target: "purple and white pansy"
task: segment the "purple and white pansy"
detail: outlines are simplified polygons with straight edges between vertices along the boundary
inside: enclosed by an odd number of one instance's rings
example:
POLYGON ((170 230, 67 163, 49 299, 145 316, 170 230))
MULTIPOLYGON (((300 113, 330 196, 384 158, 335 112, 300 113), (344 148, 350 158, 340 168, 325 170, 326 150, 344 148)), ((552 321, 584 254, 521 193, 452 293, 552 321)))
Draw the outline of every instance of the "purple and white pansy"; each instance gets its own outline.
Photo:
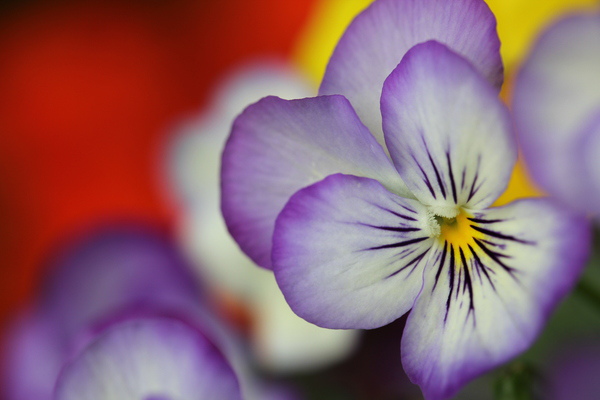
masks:
POLYGON ((482 0, 377 0, 353 21, 333 53, 318 97, 290 101, 268 96, 247 108, 235 121, 222 158, 222 208, 228 227, 238 244, 257 264, 273 270, 281 290, 293 310, 308 321, 329 329, 375 328, 389 323, 411 310, 402 339, 402 361, 410 380, 420 385, 427 399, 450 398, 469 380, 517 355, 532 343, 553 308, 577 281, 588 253, 589 231, 586 219, 545 199, 521 200, 500 208, 489 208, 505 188, 518 153, 509 115, 497 94, 502 72, 494 17, 482 0))
POLYGON ((537 42, 518 75, 515 85, 513 103, 516 124, 525 157, 532 175, 541 187, 568 205, 576 209, 597 214, 600 210, 600 75, 597 70, 600 63, 600 13, 569 16, 561 20, 546 31, 537 42))

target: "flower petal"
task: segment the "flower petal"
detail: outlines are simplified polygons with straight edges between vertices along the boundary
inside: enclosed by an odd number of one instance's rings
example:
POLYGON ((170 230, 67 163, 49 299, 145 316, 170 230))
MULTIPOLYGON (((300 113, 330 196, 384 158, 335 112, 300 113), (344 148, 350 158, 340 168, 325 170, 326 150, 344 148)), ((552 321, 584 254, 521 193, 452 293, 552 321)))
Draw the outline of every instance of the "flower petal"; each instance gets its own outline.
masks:
POLYGON ((33 312, 27 312, 9 326, 4 335, 4 350, 2 364, 2 385, 4 398, 8 400, 51 400, 55 382, 66 357, 65 345, 61 330, 54 321, 50 320, 39 313, 33 312))
POLYGON ((419 43, 434 39, 446 44, 455 51, 465 56, 494 85, 499 88, 502 82, 502 63, 499 52, 500 44, 496 31, 496 21, 485 2, 480 0, 378 0, 356 17, 340 40, 329 62, 320 90, 320 94, 341 94, 347 97, 356 109, 360 118, 376 137, 380 143, 384 144, 379 107, 379 101, 384 81, 410 48, 419 43))
POLYGON ((466 60, 438 42, 431 41, 413 47, 385 82, 381 100, 382 115, 386 142, 395 165, 406 184, 422 203, 440 208, 462 206, 475 209, 482 209, 490 205, 505 190, 517 155, 516 142, 512 133, 508 112, 497 96, 497 92, 466 60))
POLYGON ((288 101, 273 97, 267 97, 247 108, 236 120, 223 154, 222 177, 222 209, 228 228, 242 249, 258 264, 266 268, 271 268, 271 243, 275 219, 291 195, 300 189, 335 173, 346 173, 378 179, 389 189, 410 196, 383 150, 360 121, 350 104, 343 96, 322 96, 314 98, 288 101))
POLYGON ((139 225, 117 225, 93 232, 67 246, 55 260, 53 274, 45 282, 42 304, 45 313, 60 326, 69 340, 77 336, 79 332, 106 319, 112 318, 115 312, 120 313, 134 309, 165 310, 195 310, 198 305, 198 290, 194 279, 181 256, 171 242, 163 234, 139 225))
POLYGON ((449 398, 467 381, 514 357, 531 345, 553 309, 573 286, 581 273, 587 257, 590 235, 587 221, 581 217, 572 215, 546 199, 529 199, 474 214, 470 219, 474 239, 469 243, 455 247, 439 243, 426 272, 424 288, 409 316, 402 342, 402 357, 404 368, 413 382, 419 384, 428 400, 449 398))
POLYGON ((146 399, 153 398, 204 400, 241 399, 237 378, 225 359, 200 332, 179 320, 163 318, 144 318, 123 323, 110 328, 76 358, 65 367, 57 383, 55 399, 62 400, 146 399))
POLYGON ((516 80, 513 101, 515 121, 524 155, 532 175, 543 189, 580 210, 597 210, 598 204, 597 198, 592 201, 594 194, 585 176, 581 172, 579 140, 589 129, 593 129, 593 121, 600 112, 600 75, 597 70, 600 63, 600 14, 573 16, 563 19, 552 27, 539 39, 529 57, 525 62, 516 80))
POLYGON ((330 328, 375 328, 386 324, 398 318, 409 310, 422 285, 422 272, 431 244, 428 216, 424 207, 416 201, 400 197, 391 193, 375 180, 347 175, 336 174, 298 192, 288 202, 277 220, 273 241, 273 263, 276 279, 291 308, 300 316, 317 325, 330 328))

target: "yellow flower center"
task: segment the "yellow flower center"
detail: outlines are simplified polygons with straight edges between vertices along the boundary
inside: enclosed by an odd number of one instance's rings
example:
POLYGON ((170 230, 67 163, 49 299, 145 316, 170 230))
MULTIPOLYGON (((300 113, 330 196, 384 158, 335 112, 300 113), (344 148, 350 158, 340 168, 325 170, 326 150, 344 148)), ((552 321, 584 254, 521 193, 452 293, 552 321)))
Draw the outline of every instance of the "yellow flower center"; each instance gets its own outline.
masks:
POLYGON ((486 235, 474 229, 473 226, 478 226, 478 224, 470 219, 474 216, 462 209, 455 218, 450 218, 438 217, 436 218, 440 226, 440 234, 438 238, 442 245, 447 244, 448 248, 453 248, 455 252, 459 252, 459 249, 462 249, 465 256, 468 259, 472 257, 472 252, 470 248, 477 248, 477 244, 475 243, 475 239, 483 239, 486 235))

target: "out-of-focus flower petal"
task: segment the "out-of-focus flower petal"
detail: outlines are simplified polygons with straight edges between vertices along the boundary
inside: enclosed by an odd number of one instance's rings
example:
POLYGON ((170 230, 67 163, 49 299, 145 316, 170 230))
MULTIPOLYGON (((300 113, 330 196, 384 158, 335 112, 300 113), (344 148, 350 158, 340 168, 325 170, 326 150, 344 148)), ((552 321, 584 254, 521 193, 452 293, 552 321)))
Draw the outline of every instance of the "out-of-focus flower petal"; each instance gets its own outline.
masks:
POLYGON ((179 320, 159 318, 148 318, 128 321, 110 328, 102 334, 76 358, 65 367, 57 383, 55 400, 157 399, 222 400, 232 400, 241 399, 239 384, 232 369, 220 353, 206 338, 201 332, 179 320))
POLYGON ((394 321, 410 309, 422 285, 423 268, 432 244, 428 227, 428 215, 424 206, 413 200, 403 198, 389 192, 378 181, 348 175, 336 174, 296 193, 287 204, 277 220, 274 238, 273 259, 275 276, 284 295, 293 310, 300 316, 317 325, 330 328, 375 328, 394 321))
POLYGON ((587 182, 587 189, 585 195, 588 197, 583 201, 588 205, 588 209, 596 213, 600 212, 600 107, 590 122, 584 127, 582 137, 578 141, 576 149, 572 155, 571 164, 580 167, 579 171, 581 180, 587 182))
POLYGON ((78 240, 78 242, 69 246, 55 259, 52 274, 45 283, 40 301, 43 312, 61 326, 67 337, 73 337, 93 324, 112 317, 115 312, 124 312, 131 309, 194 309, 198 294, 195 279, 186 268, 183 260, 173 245, 158 233, 149 229, 131 226, 108 228, 78 240))
POLYGON ((386 142, 395 165, 406 184, 421 202, 432 207, 438 215, 454 217, 458 206, 473 209, 481 209, 490 205, 505 189, 517 156, 516 144, 507 110, 497 96, 497 91, 463 58, 438 42, 430 41, 412 48, 385 82, 381 100, 381 109, 386 142))
POLYGON ((598 9, 598 0, 486 0, 497 20, 498 32, 502 45, 500 50, 506 70, 509 74, 515 70, 529 51, 532 43, 546 25, 559 16, 577 11, 598 9))
POLYGON ((255 336, 254 340, 258 350, 258 356, 267 367, 274 371, 284 373, 304 371, 308 371, 342 359, 347 356, 358 344, 359 332, 354 330, 340 330, 324 329, 310 323, 294 314, 285 300, 275 281, 275 277, 269 271, 259 270, 264 276, 262 288, 254 300, 257 310, 254 330, 255 336))
POLYGON ((347 97, 355 108, 360 118, 383 145, 383 138, 379 101, 384 81, 410 48, 419 43, 433 39, 444 43, 467 59, 494 85, 499 88, 503 79, 503 70, 499 50, 500 44, 496 31, 496 20, 484 1, 480 0, 377 0, 352 22, 338 44, 331 58, 321 85, 319 94, 341 94, 347 97))
POLYGON ((549 29, 539 40, 520 71, 515 84, 513 104, 516 125, 525 158, 533 177, 543 189, 575 208, 585 211, 599 210, 594 188, 589 182, 590 175, 582 171, 581 150, 580 144, 587 131, 597 129, 594 122, 600 113, 600 75, 597 70, 600 63, 600 14, 572 16, 562 20, 549 29))
POLYGON ((530 346, 555 306, 572 288, 579 276, 587 258, 589 239, 589 226, 582 217, 574 215, 546 199, 519 200, 507 206, 477 212, 470 221, 486 236, 471 239, 467 246, 453 248, 445 244, 438 244, 436 261, 427 267, 424 287, 409 316, 402 341, 402 358, 404 367, 411 380, 420 385, 427 399, 435 400, 450 397, 466 382, 515 356, 530 346))
POLYGON ((2 382, 4 394, 8 400, 50 400, 57 376, 64 362, 67 343, 64 343, 62 332, 56 322, 48 319, 38 313, 29 312, 11 325, 4 336, 3 357, 3 364, 4 378, 2 382))
POLYGON ((248 107, 236 120, 223 154, 222 177, 222 211, 229 230, 243 250, 260 266, 271 269, 271 244, 275 219, 291 195, 300 189, 335 173, 347 173, 377 179, 394 192, 411 196, 381 147, 361 122, 350 104, 343 96, 321 96, 319 97, 288 101, 273 97, 268 97, 248 107))

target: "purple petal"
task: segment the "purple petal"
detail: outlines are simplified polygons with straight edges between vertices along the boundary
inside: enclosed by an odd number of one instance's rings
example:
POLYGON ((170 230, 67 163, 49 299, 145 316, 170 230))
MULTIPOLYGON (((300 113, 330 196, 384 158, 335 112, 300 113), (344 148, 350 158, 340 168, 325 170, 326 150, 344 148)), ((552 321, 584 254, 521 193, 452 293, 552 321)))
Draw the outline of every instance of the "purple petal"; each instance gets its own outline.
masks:
POLYGON ((46 281, 40 302, 44 313, 62 327, 65 335, 69 340, 84 330, 106 318, 112 318, 114 313, 121 313, 131 309, 180 309, 193 307, 198 295, 194 279, 187 269, 183 260, 166 237, 152 230, 132 225, 104 229, 90 234, 65 248, 54 260, 52 274, 46 281))
POLYGON ((201 332, 179 320, 162 318, 149 318, 129 321, 112 327, 105 332, 70 363, 66 365, 57 382, 55 400, 91 400, 112 398, 117 399, 142 399, 153 398, 204 400, 241 399, 238 381, 232 369, 223 357, 201 332))
POLYGON ((422 271, 432 242, 427 212, 420 203, 391 194, 378 181, 353 176, 336 174, 298 192, 290 199, 277 220, 273 242, 273 265, 278 284, 291 307, 298 315, 317 325, 330 328, 375 328, 386 324, 398 318, 410 309, 422 285, 422 271))
POLYGON ((552 27, 539 39, 518 75, 515 85, 513 103, 515 120, 526 161, 533 177, 542 188, 577 209, 587 211, 599 211, 596 189, 589 182, 580 162, 582 137, 598 127, 594 122, 600 114, 600 75, 597 70, 600 63, 600 14, 573 16, 563 19, 552 27))
POLYGON ((519 201, 506 206, 476 213, 468 220, 471 239, 452 244, 450 240, 437 245, 437 261, 427 267, 424 288, 409 316, 402 342, 402 359, 405 370, 413 382, 419 384, 428 400, 450 398, 464 384, 475 377, 511 359, 531 345, 557 303, 571 290, 581 273, 588 255, 590 236, 588 222, 581 217, 573 215, 546 199, 532 199, 519 201))
POLYGON ((512 132, 510 118, 506 108, 499 99, 496 91, 466 60, 438 42, 431 41, 413 47, 385 82, 381 100, 382 115, 386 142, 395 165, 406 184, 421 202, 432 207, 436 214, 447 216, 441 210, 448 208, 456 210, 460 207, 482 209, 492 204, 505 189, 517 156, 516 142, 512 132))
POLYGON ((222 175, 222 209, 228 228, 242 249, 258 264, 266 268, 271 268, 271 243, 275 219, 291 195, 300 189, 335 173, 347 173, 377 179, 392 191, 409 195, 390 161, 383 150, 360 121, 348 101, 343 96, 323 96, 314 98, 288 101, 273 97, 267 97, 247 108, 236 120, 223 154, 222 175))
POLYGON ((360 118, 383 145, 383 137, 379 107, 379 101, 384 81, 410 48, 419 43, 434 39, 447 45, 470 61, 492 84, 499 88, 502 82, 502 73, 503 69, 499 51, 500 43, 497 35, 495 18, 483 0, 377 0, 352 22, 338 44, 328 65, 320 90, 320 94, 341 94, 347 97, 355 108, 360 118))
POLYGON ((54 322, 41 315, 32 312, 24 315, 10 326, 4 338, 3 381, 3 396, 8 400, 50 400, 56 380, 65 358, 67 344, 63 340, 61 329, 54 322))

